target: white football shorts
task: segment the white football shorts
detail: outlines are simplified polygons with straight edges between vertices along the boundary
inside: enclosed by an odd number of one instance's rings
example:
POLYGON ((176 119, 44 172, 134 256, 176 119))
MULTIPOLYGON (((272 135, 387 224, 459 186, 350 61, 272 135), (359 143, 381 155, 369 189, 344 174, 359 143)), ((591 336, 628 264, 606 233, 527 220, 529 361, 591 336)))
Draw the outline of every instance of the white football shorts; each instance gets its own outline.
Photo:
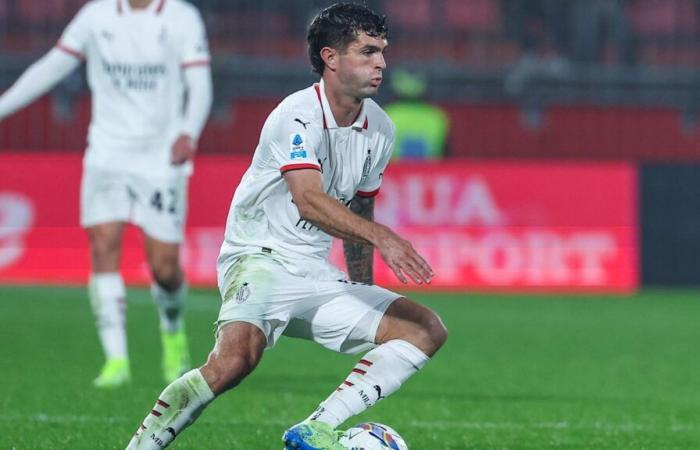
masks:
POLYGON ((83 228, 110 222, 128 222, 140 227, 146 235, 162 242, 178 244, 182 242, 186 215, 188 175, 177 173, 162 177, 147 178, 139 175, 120 172, 113 172, 92 167, 85 167, 82 177, 81 193, 80 221, 83 228))
POLYGON ((273 347, 281 335, 311 340, 333 351, 350 354, 365 352, 375 347, 375 337, 381 319, 391 303, 402 296, 381 287, 342 280, 315 280, 293 275, 286 270, 283 265, 261 249, 261 253, 240 257, 231 264, 222 264, 220 268, 219 287, 223 301, 217 323, 218 330, 225 324, 239 321, 251 323, 259 328, 267 338, 267 348, 273 347))

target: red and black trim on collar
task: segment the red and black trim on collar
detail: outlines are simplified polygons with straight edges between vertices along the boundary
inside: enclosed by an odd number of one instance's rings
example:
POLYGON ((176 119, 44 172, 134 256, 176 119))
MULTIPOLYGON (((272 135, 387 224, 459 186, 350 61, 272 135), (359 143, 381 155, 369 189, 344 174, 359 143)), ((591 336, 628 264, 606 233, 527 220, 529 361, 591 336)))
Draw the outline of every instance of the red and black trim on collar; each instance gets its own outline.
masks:
POLYGON ((320 85, 318 84, 314 84, 314 88, 316 92, 319 102, 320 103, 323 117, 323 128, 324 130, 328 128, 326 120, 325 113, 323 106, 322 98, 320 90, 320 85))
POLYGON ((312 169, 317 170, 322 172, 321 167, 315 164, 307 163, 299 163, 297 164, 291 164, 285 165, 280 168, 280 172, 283 174, 287 172, 295 170, 308 169, 312 169))
MULTIPOLYGON (((326 120, 325 111, 323 107, 323 103, 320 88, 320 84, 316 83, 314 86, 319 102, 321 106, 323 118, 323 129, 328 129, 326 120)), ((362 129, 367 130, 368 128, 368 119, 366 115, 362 128, 362 129)), ((362 109, 358 114, 358 118, 360 113, 362 113, 362 109)))
POLYGON ((165 2, 165 0, 160 0, 160 1, 155 11, 156 14, 160 14, 162 12, 165 2))

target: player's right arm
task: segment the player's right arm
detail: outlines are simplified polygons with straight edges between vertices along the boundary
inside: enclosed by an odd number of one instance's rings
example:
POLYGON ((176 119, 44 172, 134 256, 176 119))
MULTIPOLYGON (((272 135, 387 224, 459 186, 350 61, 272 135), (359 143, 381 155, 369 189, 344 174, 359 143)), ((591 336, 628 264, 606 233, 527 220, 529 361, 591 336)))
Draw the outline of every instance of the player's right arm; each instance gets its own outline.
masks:
POLYGON ((65 29, 57 45, 50 51, 27 69, 20 77, 0 98, 0 121, 17 111, 48 91, 80 65, 85 58, 85 49, 90 36, 90 29, 91 17, 95 10, 95 2, 87 2, 65 29))
POLYGON ((401 282, 407 283, 406 275, 418 284, 429 283, 434 275, 431 267, 409 242, 399 236, 386 226, 363 218, 349 210, 339 202, 324 192, 321 173, 313 168, 286 171, 283 175, 288 185, 294 202, 302 218, 312 223, 331 235, 346 240, 368 243, 377 248, 383 259, 401 282))
POLYGON ((28 68, 20 77, 0 98, 0 120, 14 113, 48 91, 80 65, 82 60, 59 48, 54 48, 28 68))

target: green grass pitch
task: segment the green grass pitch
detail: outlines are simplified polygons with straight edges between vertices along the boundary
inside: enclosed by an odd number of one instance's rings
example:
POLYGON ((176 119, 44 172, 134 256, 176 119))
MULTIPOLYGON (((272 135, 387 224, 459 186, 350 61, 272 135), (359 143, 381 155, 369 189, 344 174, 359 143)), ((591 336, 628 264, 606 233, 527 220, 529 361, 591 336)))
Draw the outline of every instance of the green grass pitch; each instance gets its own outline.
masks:
MULTIPOLYGON (((413 450, 482 449, 700 449, 700 294, 691 292, 653 291, 626 298, 599 296, 518 296, 447 294, 416 294, 412 297, 439 311, 451 332, 447 345, 428 366, 397 393, 350 422, 369 420, 384 422, 398 429, 413 450)), ((112 391, 97 391, 90 386, 102 360, 85 291, 78 288, 0 287, 0 449, 122 449, 163 388, 159 367, 159 341, 156 312, 145 289, 130 289, 128 319, 133 385, 112 391)), ((331 353, 311 343, 284 338, 276 348, 265 353, 259 369, 236 389, 219 398, 174 444, 173 449, 280 450, 280 435, 287 426, 302 419, 341 382, 358 358, 331 353)), ((202 364, 213 343, 213 323, 218 313, 218 297, 215 291, 195 290, 190 297, 187 321, 194 363, 202 364)))

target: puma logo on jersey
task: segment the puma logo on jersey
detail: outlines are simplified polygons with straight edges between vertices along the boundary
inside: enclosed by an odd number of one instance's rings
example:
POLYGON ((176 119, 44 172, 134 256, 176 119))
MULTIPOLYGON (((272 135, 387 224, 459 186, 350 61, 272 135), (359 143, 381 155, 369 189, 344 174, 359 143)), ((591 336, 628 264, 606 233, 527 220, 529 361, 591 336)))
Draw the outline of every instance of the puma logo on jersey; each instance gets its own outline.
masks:
POLYGON ((294 121, 300 123, 306 130, 306 126, 312 122, 305 122, 298 118, 295 118, 294 121))

